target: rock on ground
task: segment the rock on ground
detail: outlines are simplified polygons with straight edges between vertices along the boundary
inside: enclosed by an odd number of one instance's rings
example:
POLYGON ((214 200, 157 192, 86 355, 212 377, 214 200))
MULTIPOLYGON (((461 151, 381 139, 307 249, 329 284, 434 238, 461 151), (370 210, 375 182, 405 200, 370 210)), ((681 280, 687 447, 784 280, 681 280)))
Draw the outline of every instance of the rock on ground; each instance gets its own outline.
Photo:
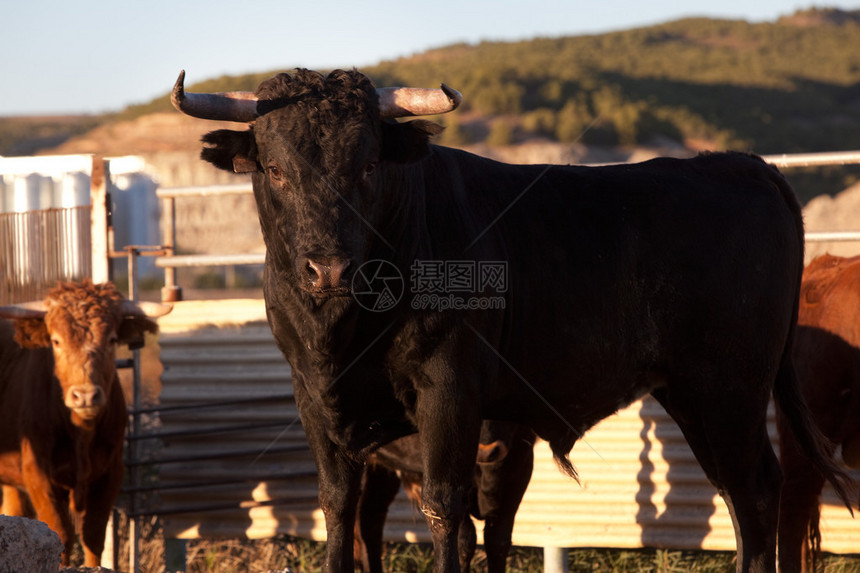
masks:
POLYGON ((59 567, 63 550, 63 546, 58 535, 42 522, 26 518, 0 515, 0 573, 19 573, 25 571, 29 573, 56 573, 59 567))

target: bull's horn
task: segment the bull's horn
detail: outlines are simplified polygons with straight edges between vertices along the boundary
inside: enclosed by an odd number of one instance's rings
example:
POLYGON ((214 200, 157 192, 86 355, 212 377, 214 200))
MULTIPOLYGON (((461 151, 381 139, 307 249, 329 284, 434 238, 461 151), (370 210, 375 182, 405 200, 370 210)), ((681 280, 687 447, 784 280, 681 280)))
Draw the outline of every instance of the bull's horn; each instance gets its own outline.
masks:
POLYGON ((206 94, 189 93, 184 90, 185 71, 182 69, 174 86, 171 96, 171 102, 177 110, 188 115, 202 119, 229 121, 249 123, 253 121, 258 117, 257 108, 258 97, 252 92, 233 92, 206 94))
POLYGON ((35 302, 21 303, 13 305, 4 306, 0 306, 0 317, 14 319, 43 318, 47 312, 47 307, 43 301, 37 301, 35 302))
POLYGON ((446 85, 442 84, 440 89, 408 88, 381 88, 376 90, 379 97, 380 115, 384 118, 441 114, 455 110, 460 104, 462 100, 462 94, 446 85))
POLYGON ((134 316, 156 318, 166 315, 173 309, 173 305, 160 303, 146 302, 141 302, 123 301, 121 308, 123 316, 134 316))

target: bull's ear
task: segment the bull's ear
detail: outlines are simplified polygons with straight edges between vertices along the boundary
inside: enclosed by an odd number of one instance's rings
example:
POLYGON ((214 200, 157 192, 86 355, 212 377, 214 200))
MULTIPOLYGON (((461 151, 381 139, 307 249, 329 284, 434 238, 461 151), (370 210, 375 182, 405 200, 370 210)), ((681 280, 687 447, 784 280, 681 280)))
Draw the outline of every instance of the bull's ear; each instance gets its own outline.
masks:
POLYGON ((203 136, 202 141, 206 146, 201 153, 201 158, 219 168, 237 173, 246 173, 259 171, 257 160, 256 146, 252 130, 243 131, 217 130, 203 136))
POLYGON ((15 341, 23 348, 45 348, 51 346, 50 337, 44 318, 24 318, 15 320, 15 341))
POLYGON ((117 335, 120 344, 124 344, 133 350, 144 347, 144 335, 147 331, 154 334, 158 332, 158 327, 155 321, 144 316, 126 316, 123 319, 118 330, 117 335))
POLYGON ((383 121, 382 126, 382 159, 394 162, 405 163, 419 160, 429 153, 429 143, 431 138, 445 130, 442 126, 426 120, 416 120, 408 122, 400 123, 383 121))

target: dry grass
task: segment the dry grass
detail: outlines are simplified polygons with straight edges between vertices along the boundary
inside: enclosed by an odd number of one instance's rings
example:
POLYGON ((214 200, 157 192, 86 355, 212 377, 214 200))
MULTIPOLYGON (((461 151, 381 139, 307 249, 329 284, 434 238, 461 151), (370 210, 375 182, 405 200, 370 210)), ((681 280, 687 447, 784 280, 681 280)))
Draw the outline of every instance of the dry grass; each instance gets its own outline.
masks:
MULTIPOLYGON (((321 571, 326 544, 284 536, 270 539, 260 540, 233 539, 229 540, 194 540, 187 543, 187 573, 262 573, 290 569, 296 573, 321 571)), ((728 573, 735 571, 735 556, 733 552, 683 551, 660 549, 623 549, 587 548, 570 550, 568 565, 571 573, 601 572, 624 573, 728 573)), ((432 570, 433 556, 432 547, 426 544, 386 543, 384 557, 384 570, 398 573, 428 573, 432 570)), ((514 547, 508 559, 508 572, 513 573, 539 573, 543 571, 543 552, 540 548, 514 547)), ((143 542, 142 571, 146 573, 164 573, 163 539, 158 536, 157 528, 150 528, 147 533, 156 537, 143 542)), ((826 573, 860 573, 860 556, 825 555, 819 571, 826 573)), ((480 547, 472 560, 472 570, 477 572, 486 571, 486 557, 480 547)))

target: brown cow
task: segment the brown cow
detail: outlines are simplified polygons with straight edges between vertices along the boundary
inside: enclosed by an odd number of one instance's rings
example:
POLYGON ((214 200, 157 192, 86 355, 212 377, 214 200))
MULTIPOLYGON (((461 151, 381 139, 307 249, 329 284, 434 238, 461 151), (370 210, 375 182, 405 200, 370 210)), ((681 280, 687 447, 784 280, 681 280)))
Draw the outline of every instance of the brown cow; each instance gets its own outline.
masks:
MULTIPOLYGON (((825 255, 813 260, 804 271, 800 300, 798 327, 794 347, 794 361, 802 391, 820 429, 834 444, 842 446, 842 458, 849 467, 860 468, 860 370, 860 257, 844 258, 825 255)), ((778 425, 780 440, 780 461, 785 477, 780 507, 779 542, 780 568, 785 571, 814 570, 815 555, 820 541, 819 527, 820 497, 824 479, 801 450, 778 410, 778 425)))
POLYGON ((112 284, 95 285, 88 281, 57 285, 43 302, 0 307, 0 317, 14 320, 0 320, 0 481, 3 485, 3 514, 22 515, 25 511, 24 491, 28 495, 37 516, 59 535, 65 546, 62 562, 67 565, 76 530, 80 531, 86 566, 98 566, 103 548, 105 529, 110 511, 121 486, 123 471, 123 439, 127 421, 126 406, 116 371, 115 350, 118 343, 141 346, 144 332, 157 332, 157 324, 149 318, 165 314, 172 308, 166 305, 143 306, 125 300, 112 284))

